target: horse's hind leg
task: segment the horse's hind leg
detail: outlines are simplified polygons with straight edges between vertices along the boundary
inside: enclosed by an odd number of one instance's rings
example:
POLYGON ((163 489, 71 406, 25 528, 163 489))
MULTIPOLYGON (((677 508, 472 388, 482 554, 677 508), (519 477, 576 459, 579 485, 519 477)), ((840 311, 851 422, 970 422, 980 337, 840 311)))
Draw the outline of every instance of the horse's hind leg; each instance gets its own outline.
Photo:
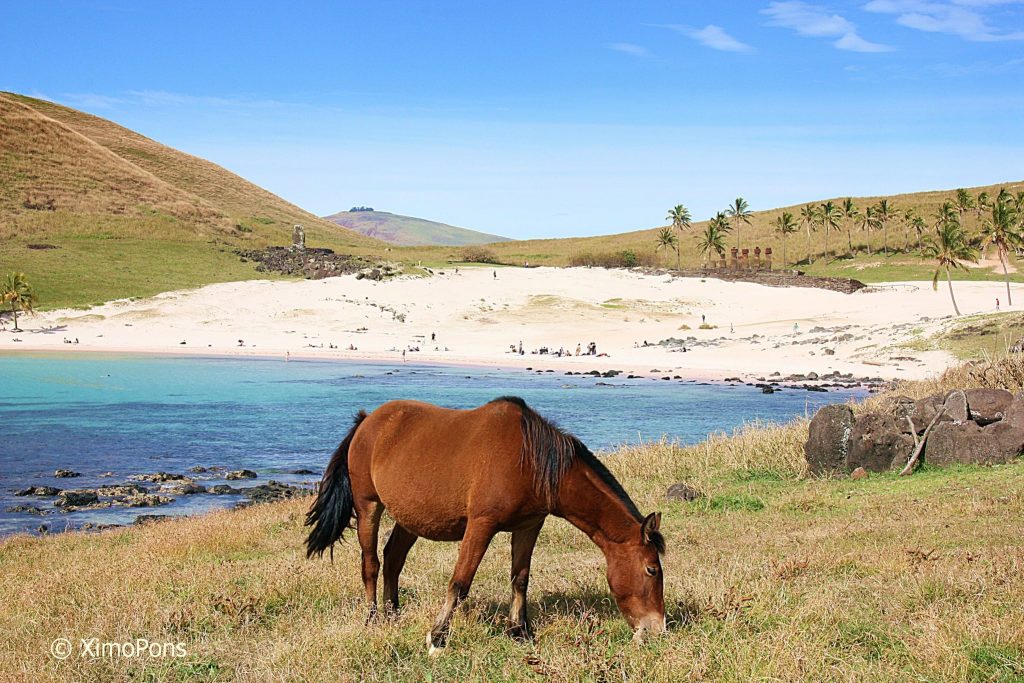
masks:
POLYGON ((511 539, 512 558, 511 577, 513 596, 510 612, 510 625, 509 633, 513 638, 525 640, 531 637, 528 620, 527 609, 527 593, 532 555, 535 545, 543 524, 543 520, 534 527, 513 532, 511 539))
POLYGON ((426 637, 430 654, 437 654, 437 649, 444 646, 446 642, 451 618, 456 607, 467 595, 478 567, 496 531, 496 526, 488 521, 478 520, 469 520, 461 545, 458 558, 453 575, 449 585, 445 602, 431 630, 426 637))
POLYGON ((358 539, 362 552, 362 574, 368 607, 368 622, 376 616, 377 610, 377 582, 380 564, 377 552, 379 523, 384 507, 379 501, 361 501, 356 504, 357 532, 358 539))
POLYGON ((399 598, 398 587, 399 577, 404 566, 408 553, 418 537, 396 523, 383 550, 383 595, 386 612, 397 612, 399 605, 399 598))

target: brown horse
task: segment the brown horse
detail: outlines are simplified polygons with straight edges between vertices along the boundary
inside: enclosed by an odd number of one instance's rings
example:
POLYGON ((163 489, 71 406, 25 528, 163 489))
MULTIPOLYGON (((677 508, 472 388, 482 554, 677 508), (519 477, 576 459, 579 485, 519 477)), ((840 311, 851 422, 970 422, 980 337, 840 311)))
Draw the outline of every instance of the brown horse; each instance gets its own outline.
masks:
POLYGON ((379 521, 386 508, 396 523, 383 551, 383 595, 387 612, 398 610, 398 580, 409 551, 419 537, 440 541, 463 541, 444 605, 426 639, 431 652, 445 644, 452 612, 467 593, 487 547, 497 532, 511 532, 513 592, 510 633, 517 638, 529 638, 526 597, 532 552, 547 514, 563 517, 586 534, 605 554, 609 587, 622 613, 637 633, 665 630, 663 580, 660 557, 665 543, 659 531, 660 513, 642 516, 616 479, 577 438, 560 430, 515 397, 502 397, 473 410, 454 410, 414 401, 389 401, 369 415, 361 410, 327 467, 316 498, 307 515, 306 525, 313 527, 307 539, 307 556, 320 556, 340 538, 355 514, 357 535, 362 551, 362 575, 371 618, 376 615, 379 562, 377 552, 379 521))

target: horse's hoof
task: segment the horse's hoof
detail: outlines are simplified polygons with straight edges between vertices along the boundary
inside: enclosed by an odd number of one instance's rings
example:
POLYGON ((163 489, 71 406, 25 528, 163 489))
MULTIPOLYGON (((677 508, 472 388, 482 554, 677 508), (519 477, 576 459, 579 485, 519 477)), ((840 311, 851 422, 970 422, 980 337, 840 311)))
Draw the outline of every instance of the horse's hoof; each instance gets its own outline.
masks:
POLYGON ((428 632, 426 636, 426 643, 428 650, 428 655, 432 657, 436 657, 440 655, 444 647, 443 643, 435 645, 433 632, 428 632))
POLYGON ((509 628, 507 632, 510 638, 521 643, 532 642, 533 636, 528 627, 517 625, 509 628))

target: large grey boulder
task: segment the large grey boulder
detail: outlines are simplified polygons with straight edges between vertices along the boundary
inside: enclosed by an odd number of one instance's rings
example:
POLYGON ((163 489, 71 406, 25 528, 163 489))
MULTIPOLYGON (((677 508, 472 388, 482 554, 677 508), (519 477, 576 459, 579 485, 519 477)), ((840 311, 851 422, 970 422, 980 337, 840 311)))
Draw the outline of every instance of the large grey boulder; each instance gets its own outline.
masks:
POLYGON ((854 425, 850 440, 850 445, 845 465, 846 472, 860 467, 873 472, 883 472, 895 468, 902 468, 908 460, 914 448, 913 438, 902 430, 894 416, 883 414, 868 414, 860 417, 854 425))
POLYGON ((1013 394, 1007 390, 1001 389, 983 388, 985 389, 969 389, 964 392, 967 401, 970 419, 978 424, 983 426, 997 422, 1003 419, 1006 412, 1014 400, 1013 394))
POLYGON ((813 474, 818 474, 844 471, 854 420, 853 410, 849 405, 836 404, 822 407, 815 415, 809 426, 809 438, 805 445, 805 457, 813 474))
POLYGON ((966 422, 961 424, 951 423, 937 424, 929 435, 924 452, 924 460, 928 465, 943 466, 958 464, 990 465, 1005 463, 1024 452, 1024 427, 1017 426, 1001 422, 982 427, 972 422, 966 422))
POLYGON ((966 422, 969 418, 968 404, 966 394, 963 390, 954 390, 948 394, 945 400, 944 405, 946 409, 946 413, 954 422, 966 422))

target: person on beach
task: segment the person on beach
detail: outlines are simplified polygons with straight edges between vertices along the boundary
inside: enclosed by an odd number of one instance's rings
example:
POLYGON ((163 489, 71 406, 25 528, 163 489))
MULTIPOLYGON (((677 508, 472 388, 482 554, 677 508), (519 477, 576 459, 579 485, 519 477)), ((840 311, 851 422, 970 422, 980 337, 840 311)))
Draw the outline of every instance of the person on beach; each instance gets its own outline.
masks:
POLYGON ((577 357, 581 355, 581 344, 579 343, 578 342, 575 354, 577 357))
POLYGON ((403 363, 407 362, 406 361, 406 351, 404 348, 402 351, 402 355, 403 363))
POLYGON ((1000 309, 1000 302, 999 298, 996 298, 996 311, 998 312, 1000 309))

